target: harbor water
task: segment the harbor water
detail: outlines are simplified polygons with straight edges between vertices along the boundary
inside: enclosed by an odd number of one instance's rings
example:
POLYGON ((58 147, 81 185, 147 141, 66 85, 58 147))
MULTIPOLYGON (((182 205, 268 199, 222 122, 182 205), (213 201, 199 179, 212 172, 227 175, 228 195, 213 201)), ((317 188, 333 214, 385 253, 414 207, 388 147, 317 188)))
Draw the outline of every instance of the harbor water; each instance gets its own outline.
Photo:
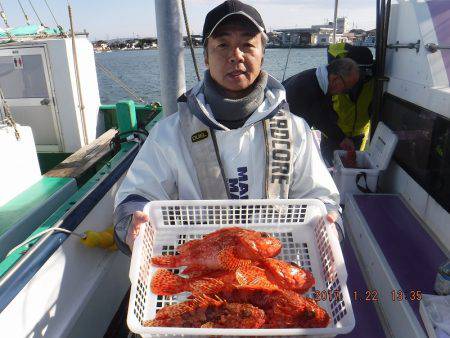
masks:
MULTIPOLYGON (((158 57, 159 53, 158 50, 137 50, 135 51, 117 51, 98 53, 96 55, 96 61, 110 70, 138 95, 147 102, 160 101, 160 92, 159 85, 160 79, 158 57)), ((307 69, 316 67, 327 62, 326 52, 326 48, 312 48, 310 49, 291 49, 285 76, 286 78, 307 69)), ((125 91, 115 82, 108 77, 97 67, 97 73, 99 84, 101 100, 102 104, 113 104, 120 100, 131 98, 129 94, 125 91)), ((280 81, 282 80, 289 49, 267 49, 264 57, 263 69, 280 81)), ((190 51, 186 47, 185 52, 186 82, 187 89, 191 88, 197 81, 190 51)), ((203 49, 198 47, 195 51, 196 58, 202 75, 205 68, 203 58, 203 49)))

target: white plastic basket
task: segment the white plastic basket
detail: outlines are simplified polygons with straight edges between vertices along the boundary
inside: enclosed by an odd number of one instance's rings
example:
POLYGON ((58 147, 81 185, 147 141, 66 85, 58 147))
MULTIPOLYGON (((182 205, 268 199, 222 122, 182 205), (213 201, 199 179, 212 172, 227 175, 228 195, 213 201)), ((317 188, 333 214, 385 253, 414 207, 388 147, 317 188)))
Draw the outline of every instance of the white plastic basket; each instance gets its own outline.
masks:
POLYGON ((351 302, 346 284, 347 274, 341 249, 338 240, 325 225, 323 217, 327 213, 324 204, 317 200, 307 199, 303 200, 247 200, 193 201, 165 201, 149 203, 147 209, 151 222, 141 229, 134 248, 130 267, 131 291, 127 322, 131 331, 146 337, 157 335, 176 335, 253 336, 276 336, 301 335, 319 337, 332 337, 350 332, 353 328, 355 323, 351 302), (327 311, 331 318, 328 328, 300 329, 221 329, 154 327, 144 327, 142 322, 154 318, 157 308, 185 300, 188 293, 172 296, 156 296, 150 290, 150 282, 156 268, 150 264, 150 257, 167 253, 174 253, 177 246, 189 240, 198 238, 217 229, 231 226, 238 226, 267 232, 279 238, 284 246, 278 258, 290 262, 294 262, 307 269, 311 270, 316 280, 316 284, 309 296, 313 297, 319 293, 326 299, 318 303, 327 311))

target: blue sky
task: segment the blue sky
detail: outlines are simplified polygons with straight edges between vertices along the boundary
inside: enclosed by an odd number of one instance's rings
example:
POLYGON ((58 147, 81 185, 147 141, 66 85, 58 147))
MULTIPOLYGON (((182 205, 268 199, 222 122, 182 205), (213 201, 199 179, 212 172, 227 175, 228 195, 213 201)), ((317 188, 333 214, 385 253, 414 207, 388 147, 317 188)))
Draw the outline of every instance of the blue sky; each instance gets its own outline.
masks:
MULTIPOLYGON (((110 39, 118 37, 147 36, 156 36, 154 0, 70 0, 74 15, 75 30, 80 31, 86 29, 90 34, 90 39, 110 39)), ((321 24, 327 20, 332 20, 334 8, 334 0, 247 0, 246 2, 257 8, 261 14, 267 29, 303 27, 308 27, 314 24, 321 24)), ((369 29, 375 28, 375 0, 339 0, 339 16, 348 16, 351 26, 354 22, 358 28, 369 29)), ((224 0, 185 0, 191 29, 195 33, 201 33, 204 18, 207 12, 224 0)), ((25 21, 17 0, 1 0, 11 26, 23 25, 25 21)), ((57 20, 64 28, 68 29, 69 25, 67 10, 67 1, 61 0, 47 0, 53 11, 57 20)), ((43 0, 31 0, 43 22, 47 25, 55 25, 53 20, 43 0)), ((38 22, 27 0, 20 0, 27 13, 34 22, 38 22)), ((5 27, 1 21, 0 27, 5 27)))

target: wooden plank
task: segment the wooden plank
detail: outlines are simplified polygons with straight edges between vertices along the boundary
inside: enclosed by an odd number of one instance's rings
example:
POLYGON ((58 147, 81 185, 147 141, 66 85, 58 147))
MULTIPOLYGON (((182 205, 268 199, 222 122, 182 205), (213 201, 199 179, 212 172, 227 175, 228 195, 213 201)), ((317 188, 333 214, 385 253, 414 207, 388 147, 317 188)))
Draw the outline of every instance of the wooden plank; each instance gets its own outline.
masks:
POLYGON ((84 173, 90 169, 100 160, 109 154, 111 150, 110 147, 110 142, 117 132, 117 129, 110 129, 90 144, 81 148, 45 174, 45 176, 52 177, 70 177, 75 178, 78 182, 84 173))

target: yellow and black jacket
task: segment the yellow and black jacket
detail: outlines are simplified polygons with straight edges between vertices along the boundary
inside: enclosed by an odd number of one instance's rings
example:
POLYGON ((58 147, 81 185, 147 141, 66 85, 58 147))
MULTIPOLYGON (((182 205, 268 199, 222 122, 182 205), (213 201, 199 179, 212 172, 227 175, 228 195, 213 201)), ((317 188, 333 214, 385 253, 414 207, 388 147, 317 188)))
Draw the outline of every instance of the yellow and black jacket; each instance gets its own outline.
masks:
MULTIPOLYGON (((360 150, 364 150, 369 136, 370 128, 370 112, 374 89, 374 78, 368 77, 354 87, 351 94, 344 94, 334 95, 332 99, 333 103, 333 108, 337 115, 337 124, 346 136, 352 138, 355 144, 360 150)), ((353 59, 359 66, 362 71, 361 76, 365 77, 364 75, 368 69, 373 74, 373 55, 369 48, 362 46, 355 46, 344 43, 336 43, 329 46, 327 52, 329 62, 337 58, 347 57, 353 59)))
POLYGON ((362 140, 360 147, 360 150, 364 150, 370 130, 370 112, 373 95, 374 85, 374 80, 373 78, 363 83, 363 84, 356 99, 353 101, 349 94, 342 94, 334 95, 332 99, 333 103, 333 108, 337 115, 337 124, 342 131, 347 137, 354 138, 361 138, 362 140))
POLYGON ((309 126, 319 130, 327 136, 331 140, 339 144, 346 136, 337 124, 338 117, 333 108, 332 96, 324 94, 319 85, 316 75, 316 68, 304 71, 289 78, 282 83, 286 90, 286 99, 289 105, 289 108, 292 113, 305 119, 309 126))

